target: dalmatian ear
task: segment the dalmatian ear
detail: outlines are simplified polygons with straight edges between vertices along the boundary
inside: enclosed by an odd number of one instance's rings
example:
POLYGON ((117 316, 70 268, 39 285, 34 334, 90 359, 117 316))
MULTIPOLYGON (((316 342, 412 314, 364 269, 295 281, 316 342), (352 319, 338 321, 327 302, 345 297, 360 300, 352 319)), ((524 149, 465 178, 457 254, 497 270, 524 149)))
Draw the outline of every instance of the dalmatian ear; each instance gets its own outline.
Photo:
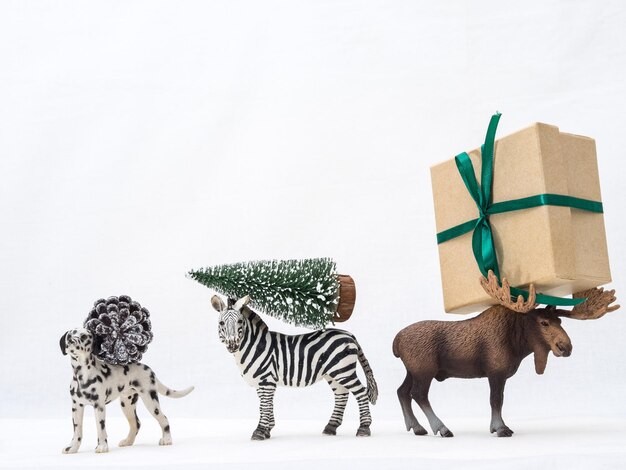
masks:
POLYGON ((60 339, 60 348, 62 352, 63 355, 67 355, 66 348, 66 340, 67 332, 64 332, 60 339))
POLYGON ((215 295, 211 298, 211 303, 213 307, 216 311, 221 312, 225 309, 225 305, 223 301, 219 296, 215 295))

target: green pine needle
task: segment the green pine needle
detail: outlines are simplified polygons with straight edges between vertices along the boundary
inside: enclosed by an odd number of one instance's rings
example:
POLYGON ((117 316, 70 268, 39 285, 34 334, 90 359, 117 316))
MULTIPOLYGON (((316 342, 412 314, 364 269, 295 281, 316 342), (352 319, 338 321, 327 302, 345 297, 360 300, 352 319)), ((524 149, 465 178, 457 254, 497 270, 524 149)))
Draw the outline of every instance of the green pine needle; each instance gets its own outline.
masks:
POLYGON ((231 298, 238 299, 246 295, 251 297, 250 305, 254 308, 260 310, 269 315, 295 325, 317 328, 323 328, 331 321, 337 309, 339 298, 339 282, 336 275, 335 262, 329 258, 314 258, 316 259, 259 261, 236 263, 192 270, 187 274, 190 278, 231 298))

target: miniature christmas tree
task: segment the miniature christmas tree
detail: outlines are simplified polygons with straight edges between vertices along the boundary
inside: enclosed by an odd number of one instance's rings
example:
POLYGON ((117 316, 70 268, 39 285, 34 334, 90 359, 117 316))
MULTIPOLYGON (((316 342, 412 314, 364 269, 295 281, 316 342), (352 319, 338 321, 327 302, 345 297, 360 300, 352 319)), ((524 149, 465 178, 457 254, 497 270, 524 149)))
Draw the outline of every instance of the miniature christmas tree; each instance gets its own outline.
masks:
POLYGON ((355 298, 354 283, 350 277, 337 275, 334 260, 327 258, 316 259, 245 262, 211 267, 189 271, 188 276, 202 284, 217 291, 226 296, 237 299, 249 294, 251 300, 250 305, 269 315, 299 326, 306 326, 318 328, 324 327, 330 322, 346 320, 351 314, 355 298))

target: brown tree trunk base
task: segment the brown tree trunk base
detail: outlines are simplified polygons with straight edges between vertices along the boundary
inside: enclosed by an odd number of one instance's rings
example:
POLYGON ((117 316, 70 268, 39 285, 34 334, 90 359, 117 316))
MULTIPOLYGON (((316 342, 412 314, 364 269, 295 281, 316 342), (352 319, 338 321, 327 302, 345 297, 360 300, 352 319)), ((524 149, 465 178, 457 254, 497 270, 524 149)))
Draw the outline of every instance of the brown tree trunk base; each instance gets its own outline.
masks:
POLYGON ((352 314, 354 308, 356 297, 356 290, 354 280, 348 275, 337 275, 340 284, 339 293, 339 303, 333 319, 334 322, 344 322, 348 320, 352 314))

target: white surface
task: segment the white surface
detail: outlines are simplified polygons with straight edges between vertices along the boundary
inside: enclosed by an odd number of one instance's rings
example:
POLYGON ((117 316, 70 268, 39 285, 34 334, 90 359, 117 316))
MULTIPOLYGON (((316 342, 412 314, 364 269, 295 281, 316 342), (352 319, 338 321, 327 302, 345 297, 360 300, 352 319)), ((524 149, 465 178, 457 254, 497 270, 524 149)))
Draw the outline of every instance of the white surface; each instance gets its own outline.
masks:
POLYGON ((172 424, 174 444, 165 448, 156 445, 160 436, 157 423, 144 424, 133 447, 118 448, 115 444, 127 434, 127 423, 121 419, 111 420, 108 427, 110 450, 108 454, 95 454, 95 426, 89 426, 79 454, 63 455, 54 435, 60 437, 59 427, 71 432, 71 426, 59 420, 1 420, 0 443, 10 438, 13 443, 9 446, 0 445, 2 452, 1 468, 68 468, 146 468, 157 469, 180 468, 190 469, 211 468, 245 469, 254 468, 290 469, 349 468, 377 469, 426 468, 450 469, 457 468, 471 469, 588 468, 596 469, 623 468, 626 452, 623 442, 626 437, 626 426, 622 420, 562 420, 558 423, 523 420, 517 424, 515 438, 499 439, 485 432, 485 423, 463 420, 455 424, 456 436, 451 439, 429 436, 415 436, 398 428, 398 423, 383 421, 374 425, 372 438, 356 438, 357 421, 345 423, 334 437, 321 435, 322 422, 286 420, 277 425, 270 440, 262 442, 250 441, 249 437, 256 423, 251 420, 204 420, 176 419, 172 424))
MULTIPOLYGON (((402 422, 395 391, 405 375, 401 363, 391 355, 391 340, 402 327, 422 319, 444 319, 428 166, 481 144, 491 113, 503 111, 499 136, 540 120, 596 139, 614 286, 623 296, 625 223, 626 5, 620 1, 437 2, 399 1, 284 1, 150 2, 4 2, 0 3, 0 315, 0 418, 47 418, 69 420, 69 361, 59 354, 58 339, 64 331, 81 323, 95 298, 128 293, 151 310, 156 338, 145 358, 166 385, 178 388, 196 384, 195 392, 181 401, 162 403, 170 418, 257 419, 257 395, 243 383, 229 355, 217 339, 215 314, 209 305, 210 291, 183 276, 191 268, 243 260, 329 256, 356 279, 358 295, 354 317, 344 326, 357 335, 378 379, 381 396, 373 410, 374 422, 402 422)), ((626 355, 623 347, 626 322, 623 309, 597 322, 563 322, 575 345, 571 359, 550 359, 545 376, 537 377, 528 358, 507 386, 503 417, 511 426, 522 417, 559 422, 562 417, 583 416, 607 440, 613 435, 594 422, 626 418, 626 355)), ((455 432, 454 419, 478 419, 485 427, 489 417, 487 382, 450 380, 432 387, 431 398, 435 411, 455 432)), ((324 384, 305 390, 279 390, 275 404, 281 419, 321 419, 331 415, 331 390, 324 384)), ((32 447, 62 447, 70 437, 55 431, 32 447)), ((552 444, 551 428, 536 425, 538 452, 552 444)), ((450 457, 455 457, 455 443, 439 444, 450 457)), ((297 330, 273 321, 271 325, 286 332, 297 330)), ((289 438, 305 459, 306 447, 289 438)), ((353 402, 347 415, 356 418, 353 402)))

